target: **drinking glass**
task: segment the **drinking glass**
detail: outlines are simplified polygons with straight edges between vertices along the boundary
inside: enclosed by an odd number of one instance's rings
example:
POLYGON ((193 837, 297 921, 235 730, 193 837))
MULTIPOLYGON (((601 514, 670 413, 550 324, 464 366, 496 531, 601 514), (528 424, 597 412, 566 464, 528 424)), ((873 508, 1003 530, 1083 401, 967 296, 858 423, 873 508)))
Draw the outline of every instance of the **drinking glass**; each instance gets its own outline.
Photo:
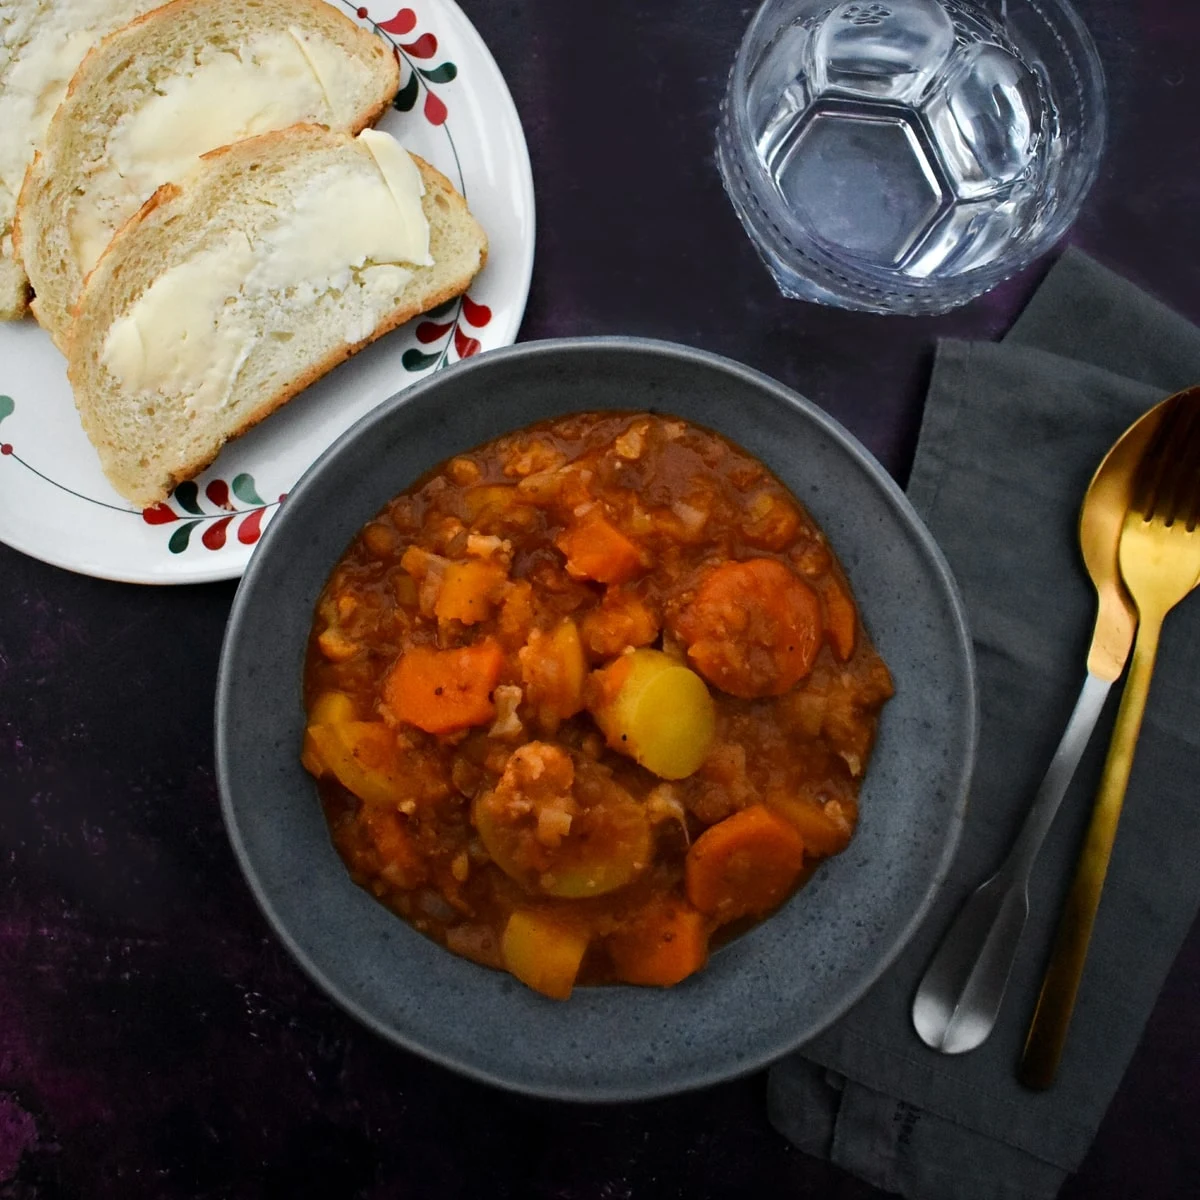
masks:
POLYGON ((1102 68, 1090 35, 1066 0, 843 0, 767 0, 753 18, 732 67, 718 130, 717 159, 726 189, 741 222, 785 296, 880 313, 922 314, 944 312, 990 289, 1047 250, 1068 229, 1097 173, 1105 135, 1105 92, 1102 68))

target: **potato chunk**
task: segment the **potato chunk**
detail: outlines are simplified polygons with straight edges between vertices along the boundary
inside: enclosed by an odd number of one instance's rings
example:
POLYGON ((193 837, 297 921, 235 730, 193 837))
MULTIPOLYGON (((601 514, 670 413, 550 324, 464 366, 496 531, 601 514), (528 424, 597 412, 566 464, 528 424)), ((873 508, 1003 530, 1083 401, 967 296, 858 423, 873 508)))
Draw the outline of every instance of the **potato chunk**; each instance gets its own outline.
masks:
POLYGON ((586 671, 586 663, 578 629, 574 621, 567 616, 549 633, 534 629, 518 656, 527 699, 534 708, 540 725, 546 733, 553 733, 562 722, 581 710, 583 706, 582 690, 586 671))
POLYGON ((565 1000, 570 997, 578 972, 589 943, 587 934, 537 910, 517 909, 509 918, 501 939, 501 953, 505 968, 532 989, 553 999, 565 1000))
POLYGON ((311 708, 302 757, 303 766, 317 777, 330 773, 347 789, 368 804, 393 805, 404 794, 395 734, 382 722, 355 720, 349 696, 339 692, 329 692, 317 697, 311 708))
POLYGON ((445 569, 434 607, 435 614, 440 622, 458 621, 465 625, 472 625, 489 619, 495 602, 500 598, 507 576, 504 567, 497 563, 475 560, 452 562, 445 569))
POLYGON ((715 706, 704 682, 697 674, 660 650, 640 649, 623 656, 592 676, 592 703, 589 707, 611 747, 630 756, 645 768, 665 779, 682 779, 696 771, 707 755, 715 734, 715 706))

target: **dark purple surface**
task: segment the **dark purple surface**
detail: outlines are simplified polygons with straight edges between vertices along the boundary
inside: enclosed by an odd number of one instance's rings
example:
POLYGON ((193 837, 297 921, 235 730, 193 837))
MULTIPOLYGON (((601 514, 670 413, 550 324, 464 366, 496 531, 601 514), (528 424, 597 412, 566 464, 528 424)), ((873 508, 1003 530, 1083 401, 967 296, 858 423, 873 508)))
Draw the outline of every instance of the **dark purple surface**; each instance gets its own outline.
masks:
MULTIPOLYGON (((762 1075, 671 1100, 619 1107, 575 1107, 510 1097, 458 1078, 378 1041, 323 999, 269 935, 236 869, 219 817, 212 763, 211 694, 232 584, 157 590, 76 577, 0 547, 0 1197, 5 1199, 234 1197, 527 1197, 584 1200, 654 1197, 804 1196, 862 1200, 882 1193, 790 1148, 766 1122, 762 1075)), ((911 460, 935 337, 993 338, 1003 333, 1044 272, 1047 262, 953 315, 913 320, 866 317, 784 301, 776 294, 725 203, 711 160, 712 130, 723 77, 752 7, 715 0, 614 0, 608 3, 463 1, 506 75, 526 126, 539 204, 538 256, 523 337, 632 332, 708 347, 775 375, 834 413, 903 480, 911 460)), ((1194 320, 1200 320, 1200 11, 1177 0, 1079 0, 1109 71, 1112 133, 1103 171, 1072 239, 1194 320)), ((1064 1200, 1161 1200, 1193 1194, 1200 1165, 1200 931, 1192 931, 1087 1162, 1062 1193, 1064 1200)))

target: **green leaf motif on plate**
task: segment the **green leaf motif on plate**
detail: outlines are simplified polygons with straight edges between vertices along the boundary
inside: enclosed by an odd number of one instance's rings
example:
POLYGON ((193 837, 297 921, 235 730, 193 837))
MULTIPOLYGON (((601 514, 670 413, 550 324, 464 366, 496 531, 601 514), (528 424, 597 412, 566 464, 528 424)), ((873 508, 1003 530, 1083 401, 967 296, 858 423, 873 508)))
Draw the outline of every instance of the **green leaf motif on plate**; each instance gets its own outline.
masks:
POLYGON ((432 69, 418 68, 420 74, 428 81, 437 84, 444 84, 453 81, 457 75, 457 68, 453 62, 447 61, 432 69))
POLYGON ((422 370, 434 364, 440 356, 440 352, 428 353, 423 353, 415 348, 410 348, 404 352, 401 362, 405 369, 413 372, 422 370))
POLYGON ((10 396, 0 394, 0 422, 12 414, 15 409, 15 403, 10 396))
POLYGON ((410 112, 415 105, 418 95, 420 82, 415 69, 410 75, 408 82, 398 91, 393 101, 393 107, 402 112, 410 112))
POLYGON ((231 483, 231 488, 236 497, 243 503, 248 505, 261 506, 265 503, 257 493, 253 476, 248 473, 241 473, 234 478, 231 483))
POLYGON ((174 490, 173 497, 180 507, 189 513, 196 515, 202 515, 203 511, 198 501, 198 489, 196 484, 190 480, 179 483, 174 490))
POLYGON ((182 554, 188 547, 192 531, 201 523, 197 521, 190 521, 176 528, 169 540, 168 547, 171 554, 182 554))

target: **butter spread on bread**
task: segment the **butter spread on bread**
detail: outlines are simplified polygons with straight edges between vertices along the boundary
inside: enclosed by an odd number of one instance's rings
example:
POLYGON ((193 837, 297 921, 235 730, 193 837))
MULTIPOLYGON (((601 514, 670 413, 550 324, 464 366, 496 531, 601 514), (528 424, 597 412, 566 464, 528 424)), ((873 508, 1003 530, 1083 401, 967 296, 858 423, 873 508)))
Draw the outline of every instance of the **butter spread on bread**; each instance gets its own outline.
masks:
POLYGON ((445 177, 384 134, 369 129, 357 137, 308 124, 238 142, 204 156, 201 167, 181 185, 166 184, 119 230, 84 284, 68 344, 68 371, 82 423, 115 490, 142 507, 164 499, 175 484, 202 471, 227 441, 263 418, 373 338, 465 291, 486 260, 487 237, 445 177))
POLYGON ((205 151, 299 122, 316 122, 353 133, 372 123, 388 105, 398 86, 398 65, 384 43, 321 0, 176 0, 111 35, 80 67, 68 95, 45 133, 44 148, 30 169, 19 200, 16 244, 35 291, 34 313, 63 348, 81 284, 116 231, 163 182, 183 183, 205 151))
POLYGON ((70 211, 72 244, 82 277, 93 267, 117 227, 163 182, 183 180, 207 150, 307 119, 328 118, 321 122, 346 129, 361 121, 361 111, 348 105, 362 87, 355 61, 291 27, 286 32, 255 36, 240 52, 203 50, 193 70, 168 78, 138 106, 123 114, 111 132, 104 161, 90 178, 88 192, 74 198, 70 211))
POLYGON ((155 6, 162 0, 4 0, 0 5, 0 319, 18 319, 26 309, 28 286, 26 275, 15 255, 12 231, 18 196, 27 167, 33 157, 78 65, 90 49, 106 34, 155 6))
POLYGON ((276 223, 259 231, 252 241, 242 229, 230 229, 218 241, 162 273, 109 329, 100 351, 100 362, 124 388, 177 396, 188 412, 226 407, 232 402, 234 382, 258 335, 252 314, 285 293, 293 303, 310 304, 323 292, 334 291, 350 299, 338 316, 342 340, 349 345, 364 341, 412 277, 411 266, 430 266, 429 225, 422 208, 424 182, 411 157, 388 135, 368 129, 359 136, 378 168, 374 173, 348 173, 334 162, 302 184, 276 223))

